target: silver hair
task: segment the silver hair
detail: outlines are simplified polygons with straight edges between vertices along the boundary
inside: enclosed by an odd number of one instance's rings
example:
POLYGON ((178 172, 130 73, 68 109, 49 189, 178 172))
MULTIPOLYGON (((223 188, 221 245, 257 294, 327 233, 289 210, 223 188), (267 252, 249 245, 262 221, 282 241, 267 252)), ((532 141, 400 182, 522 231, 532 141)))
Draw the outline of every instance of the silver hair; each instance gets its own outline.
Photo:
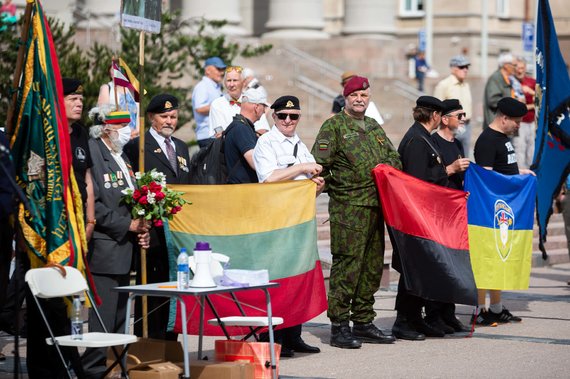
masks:
POLYGON ((92 138, 100 138, 103 134, 103 132, 106 126, 105 123, 106 116, 110 113, 116 110, 116 106, 111 104, 104 104, 93 108, 88 112, 88 116, 94 123, 94 125, 90 127, 89 133, 92 138))
POLYGON ((499 67, 503 67, 505 64, 513 62, 514 58, 512 54, 508 52, 504 52, 500 54, 498 58, 498 63, 499 67))

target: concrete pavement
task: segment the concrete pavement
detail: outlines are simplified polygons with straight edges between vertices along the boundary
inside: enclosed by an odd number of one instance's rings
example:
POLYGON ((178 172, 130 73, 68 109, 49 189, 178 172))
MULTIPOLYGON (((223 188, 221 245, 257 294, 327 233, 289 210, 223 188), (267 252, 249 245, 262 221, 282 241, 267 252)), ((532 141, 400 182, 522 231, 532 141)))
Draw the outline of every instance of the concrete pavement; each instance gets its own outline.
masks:
MULTIPOLYGON (((418 342, 398 341, 392 345, 364 345, 360 350, 344 350, 328 346, 330 324, 324 313, 304 325, 304 338, 308 343, 319 346, 323 352, 319 354, 298 354, 293 358, 281 359, 280 368, 281 379, 302 378, 455 378, 567 378, 570 353, 570 286, 566 285, 570 277, 570 263, 552 266, 533 268, 529 291, 504 292, 504 302, 513 314, 523 317, 523 323, 477 328, 471 339, 460 336, 447 336, 443 338, 433 338, 418 342)), ((375 324, 384 330, 389 331, 395 318, 394 303, 396 292, 396 275, 392 275, 390 288, 377 292, 375 307, 378 313, 375 324)), ((0 335, 0 348, 8 357, 6 361, 0 362, 0 379, 12 377, 12 336, 0 335)), ((472 311, 471 307, 458 306, 458 316, 464 323, 468 322, 472 311)), ((212 359, 215 337, 207 337, 204 344, 206 355, 212 359)), ((196 358, 197 338, 189 337, 192 354, 191 358, 196 358)), ((21 351, 25 359, 25 338, 22 342, 21 351)))

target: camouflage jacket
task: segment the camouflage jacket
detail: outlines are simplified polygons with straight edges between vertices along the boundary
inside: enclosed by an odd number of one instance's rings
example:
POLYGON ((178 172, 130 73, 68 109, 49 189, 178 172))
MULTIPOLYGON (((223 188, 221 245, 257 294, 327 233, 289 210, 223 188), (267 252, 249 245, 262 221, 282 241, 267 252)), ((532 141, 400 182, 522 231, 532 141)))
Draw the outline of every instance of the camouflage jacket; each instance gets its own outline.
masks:
POLYGON ((318 163, 324 167, 323 176, 326 182, 325 191, 335 200, 347 204, 362 206, 379 206, 378 194, 370 171, 378 164, 385 163, 399 169, 402 167, 398 153, 382 128, 373 118, 365 117, 365 131, 353 119, 344 112, 340 112, 327 120, 322 125, 312 149, 312 153, 318 163))

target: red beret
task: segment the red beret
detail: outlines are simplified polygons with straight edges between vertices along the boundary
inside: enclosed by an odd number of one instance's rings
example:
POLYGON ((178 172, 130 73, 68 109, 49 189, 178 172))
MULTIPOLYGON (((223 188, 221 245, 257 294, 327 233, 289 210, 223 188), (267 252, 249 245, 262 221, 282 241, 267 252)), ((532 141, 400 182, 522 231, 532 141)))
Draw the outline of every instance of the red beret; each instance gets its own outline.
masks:
POLYGON ((370 87, 368 79, 365 77, 357 76, 353 76, 345 85, 344 87, 343 94, 345 97, 354 92, 360 90, 364 90, 370 87))

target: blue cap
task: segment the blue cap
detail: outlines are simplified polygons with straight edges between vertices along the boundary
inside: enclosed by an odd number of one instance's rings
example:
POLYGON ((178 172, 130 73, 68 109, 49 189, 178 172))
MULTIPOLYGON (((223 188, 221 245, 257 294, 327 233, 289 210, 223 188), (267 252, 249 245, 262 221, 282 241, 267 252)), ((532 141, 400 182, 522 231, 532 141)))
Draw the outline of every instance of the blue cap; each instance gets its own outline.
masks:
POLYGON ((220 69, 225 69, 226 67, 226 65, 223 60, 219 57, 215 56, 216 57, 211 57, 206 59, 204 66, 204 68, 211 65, 216 67, 220 69))

